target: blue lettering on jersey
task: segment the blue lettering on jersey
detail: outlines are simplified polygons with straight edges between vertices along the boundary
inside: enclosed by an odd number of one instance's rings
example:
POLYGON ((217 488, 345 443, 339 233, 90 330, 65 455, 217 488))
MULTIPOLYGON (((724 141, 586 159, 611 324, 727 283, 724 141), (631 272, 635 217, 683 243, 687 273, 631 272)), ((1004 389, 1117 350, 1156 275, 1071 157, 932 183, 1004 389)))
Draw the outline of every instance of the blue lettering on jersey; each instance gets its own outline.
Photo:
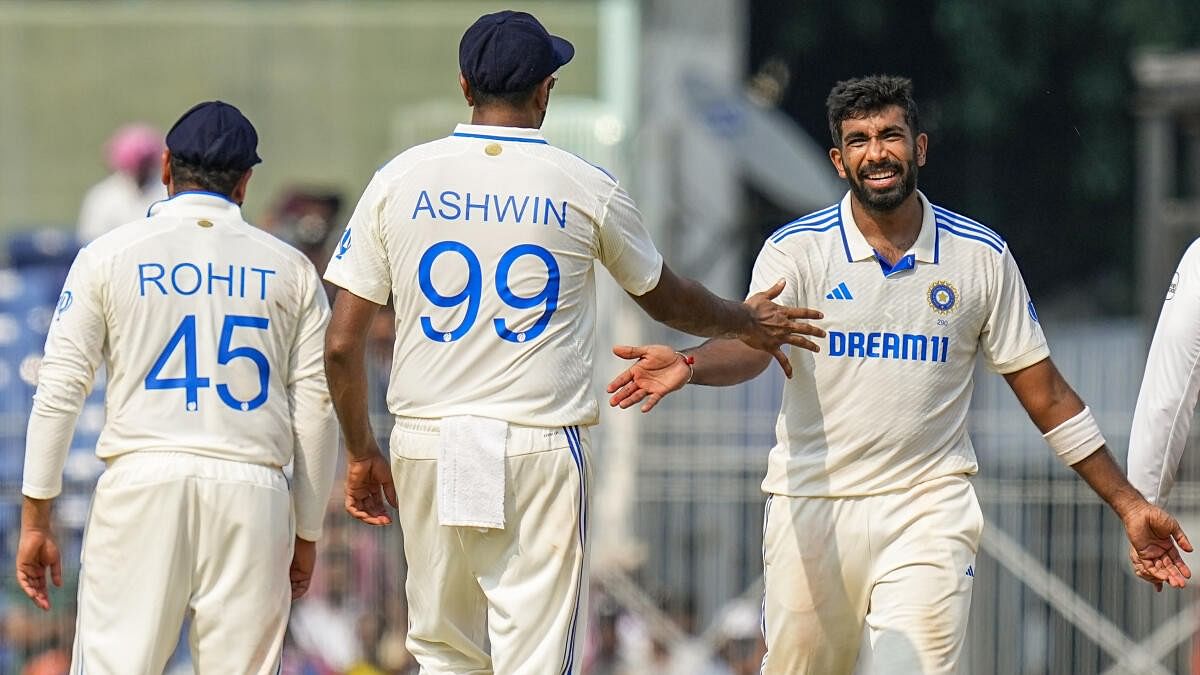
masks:
POLYGON ((450 190, 445 190, 437 193, 437 209, 429 190, 421 190, 417 196, 411 218, 415 220, 422 216, 436 220, 479 222, 496 222, 500 223, 556 225, 561 229, 566 229, 568 205, 566 200, 553 201, 550 197, 525 195, 521 196, 511 195, 460 193, 450 190))
POLYGON ((949 336, 929 336, 917 334, 899 334, 890 332, 828 331, 828 356, 836 357, 924 361, 946 363, 949 352, 949 336))
POLYGON ((335 256, 336 259, 341 260, 350 249, 351 247, 352 227, 347 227, 339 242, 337 252, 335 256))
POLYGON ((146 297, 148 292, 152 296, 166 296, 173 295, 190 296, 202 291, 207 295, 243 298, 252 297, 265 301, 269 277, 276 274, 276 270, 229 264, 222 266, 207 261, 201 265, 189 262, 177 263, 168 269, 166 265, 154 262, 138 264, 138 288, 140 297, 146 297), (247 279, 250 282, 247 296, 247 279))

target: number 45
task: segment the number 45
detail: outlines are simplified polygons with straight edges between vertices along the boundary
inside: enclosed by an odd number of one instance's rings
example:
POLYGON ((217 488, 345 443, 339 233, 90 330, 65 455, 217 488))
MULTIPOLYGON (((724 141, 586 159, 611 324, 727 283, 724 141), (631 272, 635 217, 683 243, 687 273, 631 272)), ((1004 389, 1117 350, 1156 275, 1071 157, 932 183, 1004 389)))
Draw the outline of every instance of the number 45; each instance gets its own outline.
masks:
MULTIPOLYGON (((210 378, 198 376, 196 344, 196 316, 190 314, 185 316, 150 369, 145 379, 145 387, 149 390, 157 390, 181 388, 185 390, 187 411, 198 411, 198 389, 210 387, 210 378), (159 378, 160 374, 173 353, 178 349, 181 342, 184 350, 184 378, 159 378)), ((270 366, 266 356, 256 348, 244 346, 230 349, 233 331, 237 326, 266 330, 269 324, 269 318, 241 315, 226 315, 218 346, 217 363, 224 366, 237 357, 248 359, 257 366, 260 390, 253 398, 243 401, 233 396, 227 385, 219 383, 216 387, 219 397, 228 407, 242 411, 252 411, 266 402, 269 392, 268 385, 270 366)))

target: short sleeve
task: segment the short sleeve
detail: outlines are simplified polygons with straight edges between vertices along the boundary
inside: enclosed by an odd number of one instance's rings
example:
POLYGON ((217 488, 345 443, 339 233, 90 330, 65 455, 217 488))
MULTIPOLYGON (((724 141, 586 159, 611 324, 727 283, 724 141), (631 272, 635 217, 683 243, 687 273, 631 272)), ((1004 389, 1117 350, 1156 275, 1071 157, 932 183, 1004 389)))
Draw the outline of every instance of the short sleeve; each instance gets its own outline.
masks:
POLYGON ((640 296, 652 290, 658 285, 663 264, 663 259, 642 222, 641 215, 631 197, 618 185, 614 189, 601 215, 599 222, 599 260, 623 289, 635 296, 640 296))
POLYGON ((775 285, 781 279, 785 281, 785 286, 780 295, 773 300, 777 304, 792 306, 802 306, 800 280, 795 259, 777 245, 768 240, 763 246, 755 262, 752 272, 748 296, 764 291, 775 285))
POLYGON ((1032 365, 1049 357, 1049 350, 1032 301, 1029 295, 1014 257, 1006 246, 995 270, 995 279, 991 285, 988 315, 981 334, 981 344, 985 360, 993 371, 1003 374, 1014 372, 1032 365))
POLYGON ((327 267, 324 277, 329 282, 365 299, 380 305, 385 305, 391 292, 391 271, 383 241, 383 225, 381 221, 387 197, 385 182, 377 172, 361 197, 327 267))

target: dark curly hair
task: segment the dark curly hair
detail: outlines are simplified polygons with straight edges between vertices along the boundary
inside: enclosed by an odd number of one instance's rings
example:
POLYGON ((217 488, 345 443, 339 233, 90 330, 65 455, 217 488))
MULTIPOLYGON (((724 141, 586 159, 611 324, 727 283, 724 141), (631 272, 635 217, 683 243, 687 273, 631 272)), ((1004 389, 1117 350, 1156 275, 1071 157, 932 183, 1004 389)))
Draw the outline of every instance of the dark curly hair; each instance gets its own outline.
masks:
POLYGON ((919 124, 917 106, 913 97, 913 87, 910 78, 886 75, 873 75, 838 82, 832 89, 826 101, 828 123, 834 146, 842 147, 841 125, 844 120, 862 118, 894 104, 904 110, 906 123, 914 136, 919 132, 919 124))

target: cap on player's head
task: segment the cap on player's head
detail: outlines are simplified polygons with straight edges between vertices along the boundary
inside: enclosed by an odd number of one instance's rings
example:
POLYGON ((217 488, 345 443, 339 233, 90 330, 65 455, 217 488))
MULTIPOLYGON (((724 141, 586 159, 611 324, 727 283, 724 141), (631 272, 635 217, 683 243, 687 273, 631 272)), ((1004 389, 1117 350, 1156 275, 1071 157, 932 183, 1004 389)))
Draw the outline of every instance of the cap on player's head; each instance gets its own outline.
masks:
POLYGON ((506 10, 482 16, 466 30, 460 42, 459 51, 460 70, 471 86, 486 93, 501 94, 528 90, 571 60, 574 54, 574 48, 571 43, 561 37, 550 35, 540 22, 529 13, 506 10))
POLYGON ((198 167, 217 170, 245 170, 262 161, 256 151, 258 137, 255 129, 248 119, 234 106, 221 101, 206 101, 193 106, 175 123, 166 136, 166 144, 173 157, 198 167))

